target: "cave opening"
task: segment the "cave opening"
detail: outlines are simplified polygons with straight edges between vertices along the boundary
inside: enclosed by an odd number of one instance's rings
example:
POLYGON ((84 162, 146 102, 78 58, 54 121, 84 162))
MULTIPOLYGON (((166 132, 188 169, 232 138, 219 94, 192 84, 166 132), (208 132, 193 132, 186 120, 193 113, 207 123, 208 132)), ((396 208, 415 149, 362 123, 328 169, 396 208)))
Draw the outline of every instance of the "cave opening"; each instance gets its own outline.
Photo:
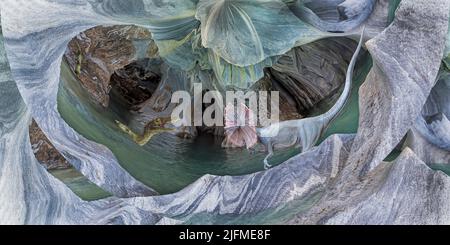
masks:
POLYGON ((149 100, 157 89, 161 81, 162 76, 159 70, 159 66, 152 64, 152 60, 147 58, 136 61, 122 68, 117 70, 112 74, 110 79, 111 89, 109 94, 111 101, 116 101, 122 104, 131 111, 137 111, 141 108, 143 103, 149 100))
MULTIPOLYGON (((58 105, 58 110, 66 123, 82 136, 109 149, 122 167, 134 177, 162 194, 168 194, 179 190, 206 174, 221 175, 241 175, 264 170, 262 162, 267 152, 222 147, 224 133, 223 127, 205 127, 177 128, 173 131, 157 135, 143 147, 114 123, 118 119, 139 134, 138 128, 131 124, 137 116, 145 123, 171 110, 167 105, 173 91, 188 89, 184 85, 190 81, 183 78, 182 73, 174 71, 159 55, 150 35, 136 35, 144 33, 132 27, 114 26, 116 27, 98 27, 81 34, 73 39, 66 52, 66 61, 62 68, 58 105), (113 43, 109 42, 110 37, 114 39, 113 43), (123 108, 117 109, 119 103, 123 108), (174 180, 167 183, 167 179, 174 180), (142 50, 147 50, 144 55, 142 50)), ((265 69, 265 76, 250 89, 257 91, 280 91, 281 121, 307 117, 310 110, 323 100, 338 94, 345 78, 345 70, 356 45, 347 39, 337 39, 319 41, 294 49, 283 55, 273 67, 265 69)), ((299 153, 298 149, 291 148, 276 152, 273 160, 276 165, 299 153)), ((204 103, 203 110, 210 105, 204 103)))

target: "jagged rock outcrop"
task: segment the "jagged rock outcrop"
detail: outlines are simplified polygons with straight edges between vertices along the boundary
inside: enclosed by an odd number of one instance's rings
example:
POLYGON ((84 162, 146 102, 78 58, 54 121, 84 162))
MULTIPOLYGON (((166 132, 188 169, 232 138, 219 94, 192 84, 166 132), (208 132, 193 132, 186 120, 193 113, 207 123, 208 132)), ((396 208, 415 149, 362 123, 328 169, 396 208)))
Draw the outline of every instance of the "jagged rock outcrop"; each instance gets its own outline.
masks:
POLYGON ((410 147, 421 160, 428 164, 450 164, 450 122, 448 118, 450 117, 450 101, 449 97, 450 89, 450 73, 445 69, 441 69, 440 74, 437 79, 436 83, 423 109, 421 114, 417 119, 414 126, 408 134, 407 146, 410 147))
POLYGON ((56 150, 52 144, 41 130, 34 119, 29 127, 30 140, 32 149, 35 156, 38 161, 42 164, 49 170, 62 169, 66 169, 72 167, 63 156, 56 150))
POLYGON ((151 34, 147 29, 135 26, 99 26, 83 32, 70 41, 65 56, 71 69, 76 75, 81 84, 91 97, 93 101, 107 108, 110 99, 109 95, 112 86, 111 81, 111 77, 115 72, 136 61, 140 58, 154 57, 158 51, 151 38, 151 34))
POLYGON ((442 172, 432 170, 414 154, 408 147, 395 162, 391 164, 383 163, 382 169, 375 172, 377 176, 372 176, 366 180, 376 182, 378 178, 383 178, 377 186, 370 183, 364 185, 365 191, 369 190, 370 185, 373 185, 373 193, 355 203, 335 212, 329 216, 320 221, 329 224, 366 224, 423 225, 430 224, 441 225, 450 223, 450 180, 449 176, 442 172))
POLYGON ((406 140, 405 145, 411 149, 416 155, 419 158, 424 162, 429 165, 440 164, 450 164, 450 151, 442 148, 432 143, 425 137, 424 137, 422 133, 415 128, 412 128, 408 134, 406 140))
POLYGON ((127 107, 131 110, 138 110, 140 105, 149 100, 157 89, 161 80, 162 73, 159 68, 162 61, 157 62, 153 62, 149 59, 144 59, 132 63, 120 69, 115 71, 111 77, 110 82, 113 88, 109 96, 115 96, 115 99, 124 101, 127 107))
POLYGON ((372 169, 389 154, 392 149, 397 145, 413 125, 428 97, 437 77, 445 45, 448 25, 449 3, 438 1, 422 2, 402 1, 398 10, 396 20, 384 31, 366 44, 374 60, 374 67, 360 90, 360 120, 358 133, 348 162, 359 162, 355 159, 365 159, 366 170, 372 169), (432 64, 431 68, 422 64, 432 64), (374 150, 373 146, 378 146, 379 150, 374 150), (418 59, 421 63, 416 63, 418 59), (411 55, 403 55, 407 53, 411 55))

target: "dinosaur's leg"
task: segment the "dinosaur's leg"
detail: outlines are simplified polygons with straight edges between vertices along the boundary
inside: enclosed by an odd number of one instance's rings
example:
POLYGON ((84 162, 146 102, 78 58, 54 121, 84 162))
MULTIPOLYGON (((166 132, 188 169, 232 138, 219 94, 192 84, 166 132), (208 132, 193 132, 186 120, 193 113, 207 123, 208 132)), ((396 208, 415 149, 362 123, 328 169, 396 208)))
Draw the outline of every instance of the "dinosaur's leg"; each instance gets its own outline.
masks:
POLYGON ((248 149, 248 150, 250 154, 251 155, 255 155, 256 153, 256 149, 252 148, 248 149))
POLYGON ((268 143, 267 148, 269 153, 264 160, 264 167, 266 170, 271 168, 273 166, 268 163, 268 159, 273 156, 273 146, 271 140, 269 140, 268 143))

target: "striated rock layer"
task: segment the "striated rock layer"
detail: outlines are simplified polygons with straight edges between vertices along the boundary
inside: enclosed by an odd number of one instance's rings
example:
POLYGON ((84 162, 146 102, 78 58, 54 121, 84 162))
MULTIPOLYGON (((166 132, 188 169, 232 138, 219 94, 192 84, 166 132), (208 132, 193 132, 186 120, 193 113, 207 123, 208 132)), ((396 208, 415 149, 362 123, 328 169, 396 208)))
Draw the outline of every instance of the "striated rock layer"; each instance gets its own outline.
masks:
MULTIPOLYGON (((27 47, 18 52, 14 51, 17 63, 10 58, 9 63, 13 65, 15 63, 22 68, 16 70, 15 79, 20 91, 30 96, 24 96, 25 101, 35 105, 28 107, 43 131, 56 148, 71 164, 91 181, 114 195, 122 197, 156 194, 156 192, 136 180, 120 166, 110 150, 105 147, 92 142, 79 135, 64 122, 56 108, 60 66, 63 55, 70 40, 81 32, 101 24, 110 24, 114 22, 95 15, 92 10, 86 10, 78 3, 37 1, 29 3, 30 8, 24 8, 23 3, 2 2, 2 18, 13 17, 8 22, 13 25, 24 26, 40 26, 40 30, 23 35, 18 33, 10 37, 16 47, 27 47), (71 18, 60 18, 60 14, 74 17, 70 24, 63 26, 63 22, 71 18), (42 7, 46 6, 53 10, 46 11, 37 10, 38 6, 42 7), (45 21, 49 18, 58 19, 59 23, 45 21), (26 20, 20 24, 15 21, 26 20), (37 3, 51 4, 44 6, 37 3), (53 25, 62 25, 57 28, 53 25), (47 50, 42 52, 39 48, 47 50), (52 40, 47 38, 52 35, 52 40), (50 49, 54 52, 46 52, 50 49)), ((7 36, 8 28, 3 25, 5 39, 8 40, 7 36)), ((13 75, 15 72, 12 68, 13 75)))
MULTIPOLYGON (((381 34, 366 44, 374 60, 374 66, 360 92, 360 106, 361 110, 359 130, 341 174, 315 207, 292 220, 293 223, 333 223, 333 217, 341 215, 346 218, 341 220, 344 223, 394 224, 399 223, 448 223, 448 215, 442 215, 442 219, 436 220, 434 210, 427 209, 428 203, 415 200, 416 195, 425 195, 436 189, 447 188, 437 181, 423 188, 412 188, 417 179, 424 179, 435 174, 413 153, 408 148, 393 165, 393 170, 385 170, 389 164, 381 162, 401 140, 419 116, 428 96, 435 83, 445 45, 445 37, 447 33, 450 3, 443 1, 402 1, 397 12, 396 21, 381 34), (407 192, 396 192, 396 187, 385 178, 386 173, 395 177, 407 192), (394 203, 400 207, 385 209, 381 208, 389 202, 388 196, 410 201, 394 203), (408 175, 401 175, 403 167, 409 160, 417 171, 408 170, 408 175), (385 197, 378 206, 366 200, 380 196, 385 197), (425 66, 418 64, 418 60, 431 65, 425 66), (406 217, 402 209, 410 211, 406 217), (428 210, 428 212, 418 212, 418 210, 428 210), (382 185, 391 185, 383 189, 382 185), (379 217, 371 215, 376 213, 379 217)), ((432 202, 440 203, 447 194, 440 190, 430 196, 432 202)), ((436 178, 441 180, 449 177, 438 173, 436 178)), ((440 206, 438 212, 447 213, 445 206, 440 206)))
POLYGON ((30 141, 34 155, 35 155, 37 160, 42 164, 49 170, 62 169, 66 169, 72 167, 63 156, 56 150, 52 144, 41 130, 34 119, 29 127, 30 141))
POLYGON ((48 173, 37 161, 32 151, 28 131, 28 127, 31 122, 31 116, 22 99, 10 72, 3 43, 3 38, 0 32, 0 83, 1 89, 0 103, 2 107, 0 114, 0 123, 1 127, 0 136, 0 170, 2 178, 0 178, 0 190, 2 194, 0 201, 0 224, 131 224, 142 223, 151 224, 156 223, 163 218, 141 210, 133 206, 128 205, 122 200, 111 198, 94 202, 85 202, 72 193, 69 188, 48 173), (5 175, 13 178, 5 178, 5 175))
POLYGON ((151 57, 155 55, 154 44, 151 46, 152 41, 150 32, 148 30, 134 26, 112 26, 108 27, 98 27, 90 29, 78 35, 73 39, 69 43, 65 56, 71 69, 75 73, 81 84, 86 90, 93 100, 106 108, 109 104, 109 94, 112 86, 110 80, 115 71, 123 68, 141 57, 151 57))

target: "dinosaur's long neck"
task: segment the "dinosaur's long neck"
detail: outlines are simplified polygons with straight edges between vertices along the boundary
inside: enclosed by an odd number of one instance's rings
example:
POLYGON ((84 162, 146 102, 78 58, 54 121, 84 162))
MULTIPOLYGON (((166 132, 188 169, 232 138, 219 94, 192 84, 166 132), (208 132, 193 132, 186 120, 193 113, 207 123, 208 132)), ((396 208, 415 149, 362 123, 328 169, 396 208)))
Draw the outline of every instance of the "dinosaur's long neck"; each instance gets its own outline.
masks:
POLYGON ((344 90, 338 100, 332 108, 324 114, 322 116, 326 121, 330 121, 334 119, 339 113, 342 110, 348 99, 352 88, 352 84, 354 68, 359 54, 361 50, 363 41, 364 34, 364 30, 363 30, 357 49, 354 54, 348 67, 347 72, 344 90))

